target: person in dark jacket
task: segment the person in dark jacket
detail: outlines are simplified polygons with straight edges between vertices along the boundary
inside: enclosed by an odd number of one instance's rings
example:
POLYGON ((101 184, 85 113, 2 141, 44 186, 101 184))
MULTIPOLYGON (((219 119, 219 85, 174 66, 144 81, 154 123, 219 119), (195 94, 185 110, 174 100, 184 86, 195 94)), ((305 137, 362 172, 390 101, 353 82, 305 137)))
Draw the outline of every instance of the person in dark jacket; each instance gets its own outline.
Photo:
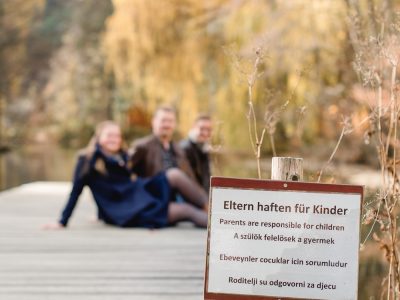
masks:
POLYGON ((45 228, 55 229, 66 227, 85 184, 90 188, 99 211, 99 215, 104 222, 121 227, 135 227, 158 228, 167 226, 183 220, 188 220, 200 227, 206 227, 208 217, 205 211, 208 199, 207 194, 190 181, 186 175, 176 168, 172 168, 155 176, 145 179, 139 177, 133 178, 127 153, 123 150, 120 126, 111 121, 106 121, 98 125, 95 135, 85 150, 80 153, 74 174, 73 185, 67 204, 63 210, 58 223, 45 225, 45 228), (191 203, 176 203, 170 202, 171 196, 176 190, 191 203))
POLYGON ((209 192, 211 171, 210 168, 210 158, 209 156, 210 142, 212 131, 212 121, 209 115, 201 114, 196 118, 191 130, 190 131, 187 139, 181 141, 180 145, 188 160, 196 180, 200 186, 202 186, 207 193, 209 192))
POLYGON ((160 106, 156 110, 152 119, 152 127, 153 133, 149 135, 134 141, 131 145, 129 150, 131 163, 132 163, 134 172, 139 176, 144 177, 150 177, 155 175, 170 168, 178 168, 187 174, 190 178, 194 179, 194 176, 191 170, 191 168, 184 154, 177 144, 172 140, 176 125, 176 114, 174 108, 167 106, 160 106))

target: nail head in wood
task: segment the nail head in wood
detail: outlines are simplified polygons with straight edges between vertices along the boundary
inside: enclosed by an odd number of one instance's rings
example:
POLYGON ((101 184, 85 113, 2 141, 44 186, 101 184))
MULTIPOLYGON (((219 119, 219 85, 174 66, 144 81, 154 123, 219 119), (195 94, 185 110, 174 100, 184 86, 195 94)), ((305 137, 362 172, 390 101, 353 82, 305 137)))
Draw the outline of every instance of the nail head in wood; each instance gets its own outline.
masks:
POLYGON ((271 180, 298 181, 303 181, 303 158, 281 157, 272 157, 271 180))

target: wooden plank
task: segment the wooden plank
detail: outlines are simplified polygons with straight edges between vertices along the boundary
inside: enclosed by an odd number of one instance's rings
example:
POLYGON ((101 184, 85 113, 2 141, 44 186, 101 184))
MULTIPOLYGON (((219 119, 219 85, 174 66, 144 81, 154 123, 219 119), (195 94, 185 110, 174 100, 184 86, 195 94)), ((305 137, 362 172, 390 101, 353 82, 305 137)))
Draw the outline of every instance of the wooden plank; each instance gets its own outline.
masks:
POLYGON ((177 227, 158 230, 136 229, 123 229, 92 222, 96 212, 90 195, 87 190, 80 200, 67 230, 57 231, 45 231, 40 228, 41 224, 56 220, 69 192, 70 183, 48 183, 40 182, 26 185, 0 193, 0 299, 94 299, 193 300, 202 299, 206 240, 206 230, 194 228, 191 224, 184 224, 177 227))

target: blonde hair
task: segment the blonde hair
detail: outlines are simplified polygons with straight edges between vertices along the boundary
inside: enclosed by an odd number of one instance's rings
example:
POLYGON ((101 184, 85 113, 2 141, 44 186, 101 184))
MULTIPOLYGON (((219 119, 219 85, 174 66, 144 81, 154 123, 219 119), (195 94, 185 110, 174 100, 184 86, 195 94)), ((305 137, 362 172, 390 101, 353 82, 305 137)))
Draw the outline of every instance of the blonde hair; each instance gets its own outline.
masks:
MULTIPOLYGON (((78 156, 85 156, 85 164, 80 175, 82 176, 88 173, 90 168, 89 164, 96 150, 96 146, 99 140, 99 138, 105 128, 111 126, 115 126, 120 128, 120 125, 114 121, 110 120, 106 120, 101 122, 97 124, 94 135, 91 138, 87 146, 78 152, 78 156)), ((93 167, 103 175, 107 174, 104 162, 101 158, 97 158, 95 163, 93 167)), ((125 148, 122 143, 120 151, 121 150, 122 152, 125 148)))
POLYGON ((97 126, 96 126, 94 135, 91 138, 88 144, 83 150, 84 151, 88 153, 94 153, 96 146, 97 142, 98 144, 99 138, 100 136, 106 127, 112 126, 121 127, 114 121, 108 120, 100 122, 97 126))

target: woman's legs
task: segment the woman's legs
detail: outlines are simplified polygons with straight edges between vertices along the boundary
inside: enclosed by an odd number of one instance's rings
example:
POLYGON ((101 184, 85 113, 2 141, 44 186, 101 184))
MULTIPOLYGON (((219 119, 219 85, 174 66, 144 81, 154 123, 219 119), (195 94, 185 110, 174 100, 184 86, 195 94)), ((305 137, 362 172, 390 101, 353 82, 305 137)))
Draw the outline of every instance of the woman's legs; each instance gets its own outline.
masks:
POLYGON ((207 208, 208 204, 208 196, 206 192, 198 185, 193 181, 184 173, 180 169, 173 168, 166 171, 166 176, 171 187, 175 189, 188 201, 201 208, 207 208))
POLYGON ((195 206, 188 203, 177 203, 173 202, 169 203, 168 218, 169 223, 173 224, 177 222, 186 220, 191 221, 196 225, 200 227, 207 227, 208 219, 207 208, 208 210, 208 196, 206 192, 179 169, 173 168, 166 171, 166 176, 171 187, 176 190, 188 201, 195 205, 195 206))
POLYGON ((196 225, 200 227, 207 227, 208 220, 208 216, 206 212, 191 205, 187 203, 179 203, 172 202, 169 203, 168 216, 168 220, 171 225, 177 222, 186 220, 191 221, 196 225))

